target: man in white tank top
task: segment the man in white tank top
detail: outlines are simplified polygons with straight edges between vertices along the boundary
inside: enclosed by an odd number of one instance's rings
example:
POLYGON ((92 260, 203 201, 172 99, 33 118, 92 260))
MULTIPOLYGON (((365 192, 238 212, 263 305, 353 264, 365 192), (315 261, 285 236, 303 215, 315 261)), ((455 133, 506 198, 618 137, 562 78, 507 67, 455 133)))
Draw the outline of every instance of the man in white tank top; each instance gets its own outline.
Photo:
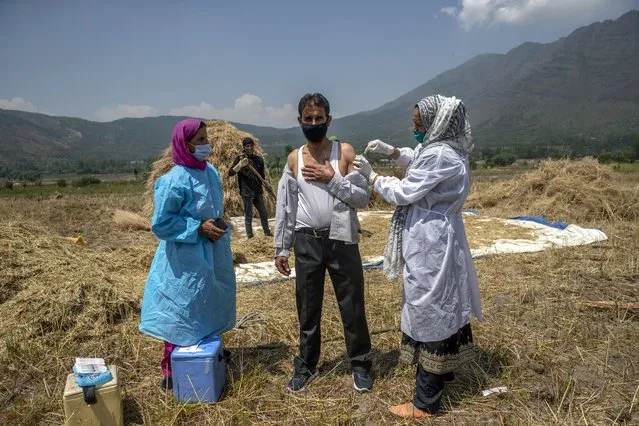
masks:
POLYGON ((298 120, 307 141, 305 145, 291 153, 278 187, 274 244, 276 249, 275 265, 281 274, 288 276, 291 271, 288 260, 290 249, 294 245, 296 277, 296 303, 300 325, 299 354, 294 360, 295 372, 287 387, 294 392, 303 390, 308 382, 317 376, 317 366, 320 356, 321 337, 320 326, 326 269, 328 269, 337 299, 343 324, 347 351, 353 376, 354 389, 361 392, 368 391, 372 388, 370 349, 371 343, 365 314, 363 269, 358 246, 359 241, 356 208, 362 208, 368 203, 370 192, 367 182, 353 167, 355 152, 349 144, 328 140, 325 135, 331 120, 329 103, 320 93, 306 95, 300 100, 298 120))

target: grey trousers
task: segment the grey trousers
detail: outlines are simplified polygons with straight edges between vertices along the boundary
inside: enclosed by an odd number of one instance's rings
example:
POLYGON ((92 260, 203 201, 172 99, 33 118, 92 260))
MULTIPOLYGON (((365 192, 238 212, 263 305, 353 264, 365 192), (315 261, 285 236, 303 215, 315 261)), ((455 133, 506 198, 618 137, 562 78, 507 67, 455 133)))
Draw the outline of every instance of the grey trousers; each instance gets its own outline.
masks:
POLYGON ((253 218, 253 205, 257 208, 260 217, 262 229, 266 235, 270 234, 268 219, 268 215, 264 201, 263 194, 256 194, 254 197, 242 196, 244 203, 245 224, 245 228, 247 236, 253 236, 252 222, 253 218))
POLYGON ((294 248, 295 252, 296 284, 296 300, 300 330, 299 346, 300 354, 295 359, 294 365, 297 374, 306 374, 315 370, 320 357, 321 339, 320 325, 324 291, 325 273, 328 270, 336 296, 342 320, 347 353, 352 371, 371 371, 371 342, 365 314, 364 289, 364 278, 358 244, 348 244, 327 238, 318 238, 312 235, 296 232, 294 248))

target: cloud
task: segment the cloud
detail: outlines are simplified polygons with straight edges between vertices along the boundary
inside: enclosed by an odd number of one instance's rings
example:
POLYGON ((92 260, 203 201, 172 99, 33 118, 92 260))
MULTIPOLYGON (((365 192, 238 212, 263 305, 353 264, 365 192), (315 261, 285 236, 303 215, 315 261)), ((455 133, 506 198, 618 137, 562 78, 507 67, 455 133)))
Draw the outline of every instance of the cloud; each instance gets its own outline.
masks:
MULTIPOLYGON (((297 126, 297 109, 291 104, 285 104, 279 107, 271 106, 265 106, 261 98, 253 94, 245 93, 234 101, 233 107, 216 107, 202 100, 199 105, 188 105, 168 110, 170 115, 189 116, 207 118, 214 118, 248 124, 277 127, 282 128, 297 126)), ((160 111, 153 106, 142 105, 118 104, 114 106, 105 106, 96 111, 91 118, 97 121, 104 122, 116 120, 122 118, 140 118, 160 115, 160 111)), ((20 97, 14 97, 10 99, 0 99, 0 108, 4 109, 43 113, 53 115, 42 111, 30 102, 20 97)))
POLYGON ((233 107, 218 108, 202 100, 199 105, 189 105, 177 108, 170 109, 170 114, 175 115, 222 119, 241 123, 266 126, 281 127, 291 127, 297 124, 296 118, 297 114, 296 108, 291 104, 285 104, 280 107, 264 106, 262 99, 254 94, 246 93, 235 100, 233 107))
POLYGON ((0 99, 0 108, 10 110, 17 110, 31 112, 38 112, 38 108, 31 103, 32 102, 27 101, 20 97, 14 97, 11 99, 0 99))
POLYGON ((440 12, 441 12, 452 17, 456 17, 458 13, 458 9, 455 7, 445 7, 440 10, 440 12))
POLYGON ((500 24, 500 23, 514 25, 541 19, 547 19, 560 20, 568 18, 574 18, 579 15, 590 16, 595 9, 604 9, 610 0, 461 0, 460 7, 448 7, 441 9, 441 12, 458 19, 461 26, 468 31, 477 26, 500 24))
POLYGON ((137 105, 119 104, 114 107, 103 107, 94 113, 94 117, 97 121, 101 121, 103 122, 116 120, 122 118, 140 118, 152 116, 157 116, 159 112, 156 108, 146 105, 137 105))

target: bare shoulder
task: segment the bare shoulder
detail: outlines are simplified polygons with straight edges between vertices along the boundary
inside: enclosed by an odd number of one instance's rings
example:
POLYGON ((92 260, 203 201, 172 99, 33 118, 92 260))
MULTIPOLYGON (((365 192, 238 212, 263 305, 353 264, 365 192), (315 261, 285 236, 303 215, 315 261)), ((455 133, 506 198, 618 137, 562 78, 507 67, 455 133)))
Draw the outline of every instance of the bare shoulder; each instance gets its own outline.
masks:
POLYGON ((350 163, 351 162, 355 159, 356 154, 355 150, 351 144, 345 142, 341 142, 341 152, 342 158, 346 161, 350 163))
POLYGON ((298 149, 294 149, 293 151, 289 153, 287 160, 288 168, 295 173, 297 167, 298 149))

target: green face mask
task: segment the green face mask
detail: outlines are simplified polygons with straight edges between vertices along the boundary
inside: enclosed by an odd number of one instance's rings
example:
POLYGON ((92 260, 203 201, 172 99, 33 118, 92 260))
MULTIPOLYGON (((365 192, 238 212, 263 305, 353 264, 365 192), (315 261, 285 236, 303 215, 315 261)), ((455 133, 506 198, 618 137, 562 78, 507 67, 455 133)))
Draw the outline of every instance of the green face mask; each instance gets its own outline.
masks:
POLYGON ((423 143, 425 136, 426 133, 424 132, 414 131, 413 134, 414 138, 419 142, 417 143, 423 143))

